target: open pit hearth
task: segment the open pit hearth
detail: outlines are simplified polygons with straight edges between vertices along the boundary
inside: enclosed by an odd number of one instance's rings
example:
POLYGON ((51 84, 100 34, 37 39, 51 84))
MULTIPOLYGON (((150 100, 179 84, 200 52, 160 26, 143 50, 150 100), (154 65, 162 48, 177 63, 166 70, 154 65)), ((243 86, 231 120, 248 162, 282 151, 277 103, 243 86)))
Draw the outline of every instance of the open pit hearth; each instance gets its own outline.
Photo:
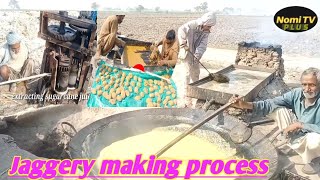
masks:
POLYGON ((283 78, 285 74, 284 65, 284 60, 282 57, 282 46, 280 45, 262 44, 258 42, 240 42, 238 45, 238 50, 235 62, 237 65, 241 65, 253 67, 272 69, 276 70, 276 75, 282 78, 283 78))

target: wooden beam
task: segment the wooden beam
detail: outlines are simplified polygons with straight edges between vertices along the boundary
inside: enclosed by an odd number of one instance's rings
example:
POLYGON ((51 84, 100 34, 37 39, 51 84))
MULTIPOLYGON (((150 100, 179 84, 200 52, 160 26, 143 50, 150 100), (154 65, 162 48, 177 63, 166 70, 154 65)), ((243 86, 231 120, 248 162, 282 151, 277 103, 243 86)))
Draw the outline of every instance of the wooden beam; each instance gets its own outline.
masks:
POLYGON ((75 25, 81 27, 89 29, 91 29, 95 30, 97 27, 97 26, 92 20, 92 22, 79 19, 76 19, 72 17, 69 17, 63 16, 57 13, 49 12, 44 12, 44 16, 50 18, 50 19, 54 19, 60 21, 61 21, 75 25))

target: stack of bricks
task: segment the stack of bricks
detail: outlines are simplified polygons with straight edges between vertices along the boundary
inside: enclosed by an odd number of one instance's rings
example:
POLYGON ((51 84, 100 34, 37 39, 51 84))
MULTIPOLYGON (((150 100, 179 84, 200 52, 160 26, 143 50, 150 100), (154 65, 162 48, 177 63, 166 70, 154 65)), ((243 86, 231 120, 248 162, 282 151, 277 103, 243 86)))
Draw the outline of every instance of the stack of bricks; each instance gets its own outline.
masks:
POLYGON ((238 44, 238 50, 235 63, 238 65, 248 66, 253 67, 269 69, 273 69, 276 70, 276 75, 279 77, 283 78, 285 73, 284 66, 284 61, 282 57, 282 50, 281 45, 268 45, 260 44, 259 42, 245 43, 247 42, 242 42, 238 44))

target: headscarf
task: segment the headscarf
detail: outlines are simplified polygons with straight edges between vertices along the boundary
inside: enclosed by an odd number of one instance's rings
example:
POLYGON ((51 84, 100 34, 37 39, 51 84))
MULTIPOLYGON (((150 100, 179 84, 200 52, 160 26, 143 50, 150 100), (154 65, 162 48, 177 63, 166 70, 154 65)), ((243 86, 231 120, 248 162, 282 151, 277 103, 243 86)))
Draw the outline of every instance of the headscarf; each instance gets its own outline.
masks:
POLYGON ((16 44, 21 42, 22 38, 21 37, 18 33, 11 31, 11 33, 10 31, 6 37, 7 43, 9 45, 11 45, 16 44))
POLYGON ((197 20, 198 25, 202 25, 213 26, 216 24, 216 16, 214 12, 209 12, 205 14, 200 18, 198 19, 197 20))

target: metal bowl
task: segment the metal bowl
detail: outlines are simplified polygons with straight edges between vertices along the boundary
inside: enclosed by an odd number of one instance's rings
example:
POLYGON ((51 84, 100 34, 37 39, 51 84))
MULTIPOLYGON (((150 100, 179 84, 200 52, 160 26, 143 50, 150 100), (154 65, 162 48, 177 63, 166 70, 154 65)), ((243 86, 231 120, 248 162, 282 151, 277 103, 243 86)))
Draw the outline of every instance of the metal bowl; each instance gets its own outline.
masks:
MULTIPOLYGON (((148 132, 155 128, 173 126, 183 123, 192 125, 196 124, 205 113, 203 110, 172 108, 153 108, 151 109, 145 109, 116 114, 97 121, 87 126, 78 132, 72 139, 69 145, 70 156, 74 159, 96 159, 99 155, 100 151, 114 142, 119 141, 132 136, 148 132)), ((230 116, 221 116, 213 119, 201 127, 202 130, 212 131, 219 134, 224 139, 247 159, 269 159, 269 172, 266 176, 270 179, 276 174, 278 163, 278 155, 276 150, 269 140, 260 132, 256 130, 253 130, 253 134, 247 142, 242 144, 234 144, 230 139, 229 133, 231 128, 236 127, 238 123, 236 119, 230 116)), ((92 176, 98 175, 98 169, 94 169, 90 172, 92 176)), ((210 137, 210 132, 205 136, 210 137)))

